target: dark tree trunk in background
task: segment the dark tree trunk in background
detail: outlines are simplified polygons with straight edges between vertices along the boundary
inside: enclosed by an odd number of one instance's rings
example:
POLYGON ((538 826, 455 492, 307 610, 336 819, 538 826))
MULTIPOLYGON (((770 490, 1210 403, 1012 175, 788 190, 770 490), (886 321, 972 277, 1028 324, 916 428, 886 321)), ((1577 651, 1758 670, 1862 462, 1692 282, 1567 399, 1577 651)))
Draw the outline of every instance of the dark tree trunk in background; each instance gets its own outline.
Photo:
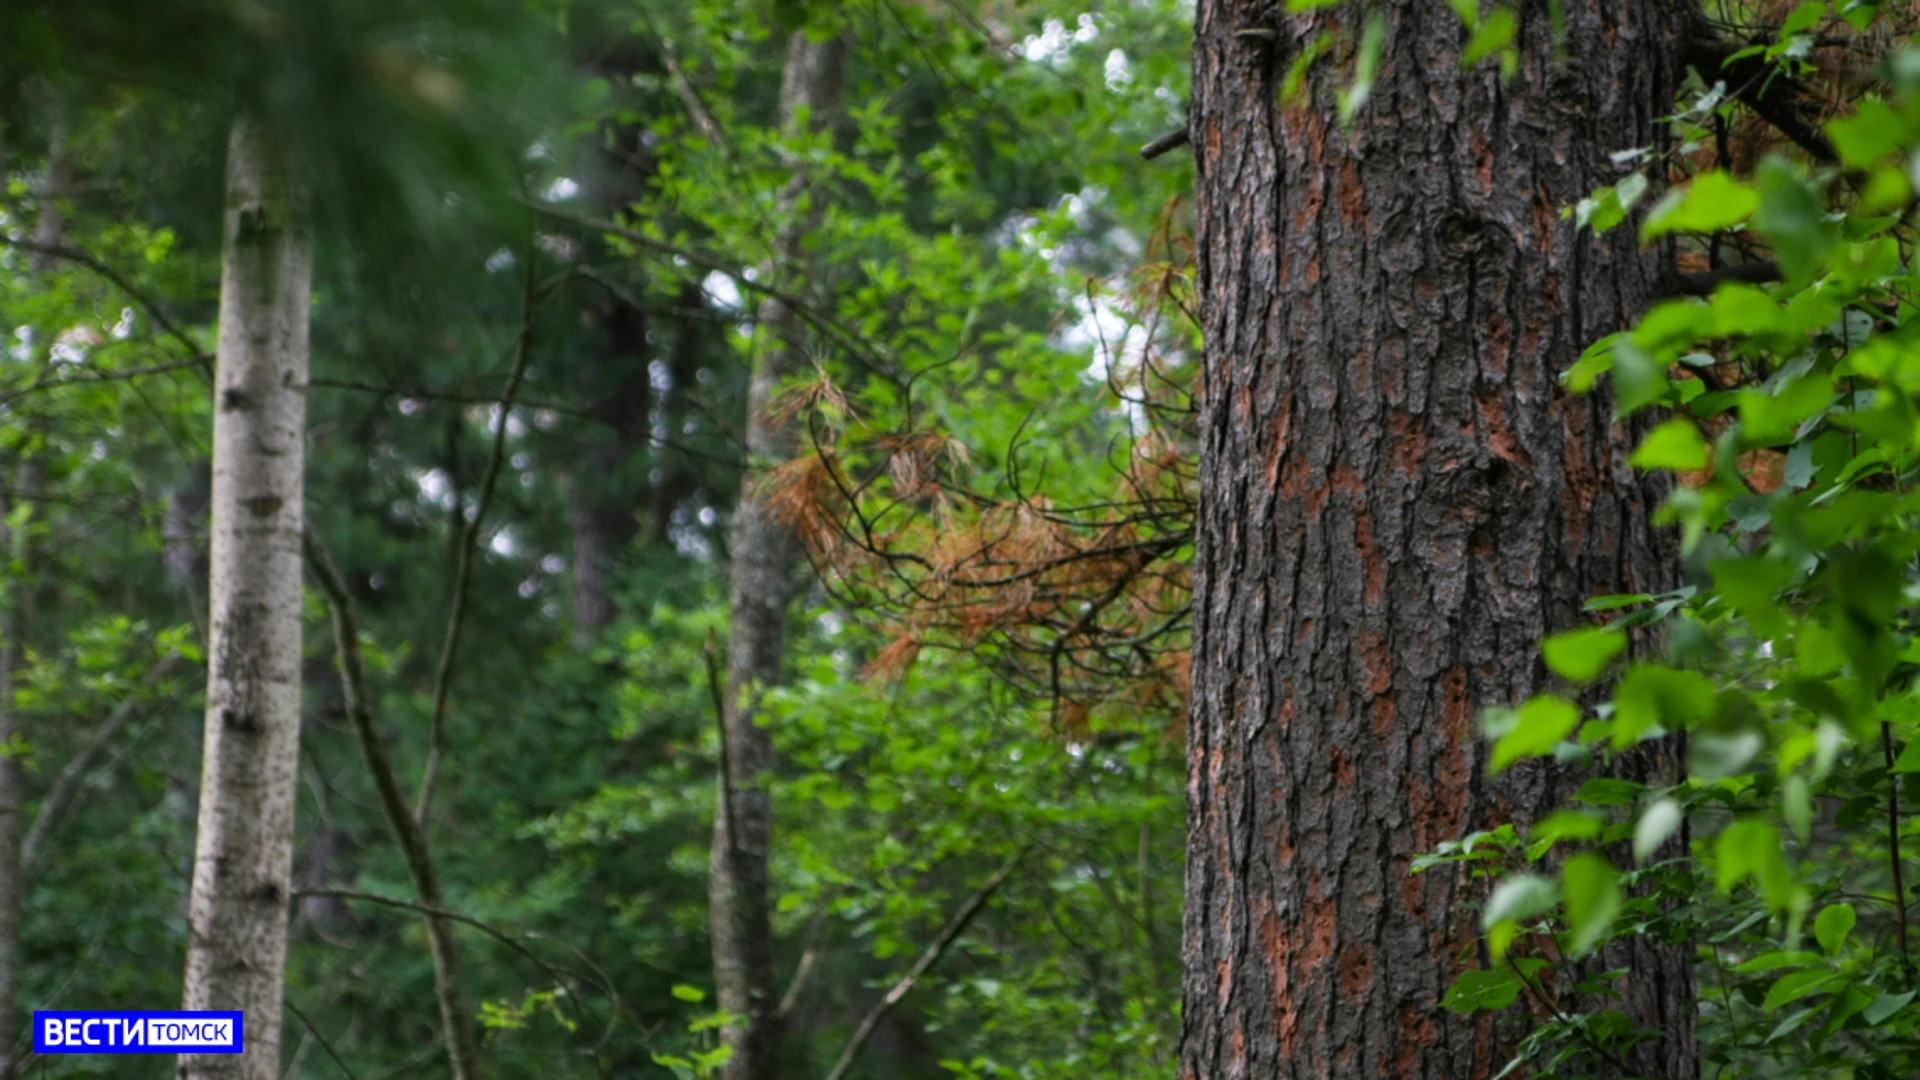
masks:
POLYGON ((583 645, 595 641, 613 619, 617 563, 639 531, 639 513, 651 504, 643 480, 633 476, 649 446, 651 401, 646 317, 635 309, 609 296, 596 311, 604 340, 599 343, 593 373, 611 384, 589 409, 604 428, 586 433, 592 441, 585 449, 570 481, 570 513, 574 544, 573 589, 575 641, 583 645))
MULTIPOLYGON (((1370 101, 1343 131, 1333 101, 1352 73, 1332 55, 1313 70, 1311 103, 1279 104, 1279 85, 1298 50, 1343 19, 1353 41, 1366 15, 1349 5, 1291 17, 1266 0, 1200 0, 1191 124, 1198 165, 1199 278, 1205 334, 1185 930, 1183 1078, 1473 1078, 1494 1074, 1512 1057, 1512 1032, 1438 1007, 1477 931, 1466 879, 1441 871, 1409 876, 1410 857, 1475 828, 1538 816, 1565 788, 1542 767, 1487 780, 1476 718, 1482 706, 1517 702, 1545 683, 1536 648, 1543 635, 1576 622, 1585 597, 1667 586, 1673 558, 1649 523, 1660 493, 1628 470, 1629 434, 1609 426, 1610 401, 1561 395, 1555 377, 1595 338, 1623 327, 1649 303, 1657 268, 1626 227, 1596 239, 1560 217, 1562 207, 1617 176, 1609 152, 1654 143, 1680 76, 1672 60, 1689 8, 1674 0, 1565 0, 1566 48, 1556 61, 1545 5, 1521 5, 1520 69, 1504 84, 1492 63, 1461 70, 1462 24, 1442 0, 1387 0, 1385 48, 1370 101), (1235 31, 1275 28, 1272 42, 1235 31)), ((1687 949, 1638 946, 1626 1011, 1673 1033, 1633 1061, 1650 1076, 1696 1076, 1687 949)))
MULTIPOLYGON (((569 477, 568 496, 573 549, 572 565, 574 641, 583 647, 597 641, 613 619, 618 564, 639 531, 639 514, 651 505, 646 480, 651 423, 649 318, 611 290, 598 289, 584 315, 590 339, 581 376, 595 424, 584 431, 586 442, 569 477)), ((642 124, 621 124, 599 131, 585 152, 581 170, 583 194, 598 216, 611 220, 643 195, 656 165, 642 138, 642 124)), ((621 45, 596 61, 593 68, 605 77, 624 83, 643 67, 631 48, 621 45)))
MULTIPOLYGON (((792 423, 772 416, 769 408, 782 380, 800 369, 802 324, 795 310, 769 297, 758 307, 759 339, 749 380, 745 447, 749 468, 732 525, 730 545, 730 623, 723 725, 729 767, 720 787, 711 857, 710 910, 716 990, 720 1008, 743 1019, 724 1030, 734 1054, 724 1068, 725 1080, 770 1080, 778 1074, 781 1027, 773 964, 768 886, 771 804, 760 778, 775 762, 771 732, 757 721, 762 694, 779 676, 794 582, 795 543, 770 508, 752 495, 752 483, 764 468, 792 458, 796 444, 792 423)), ((839 37, 816 43, 797 30, 789 40, 780 103, 783 124, 791 126, 804 114, 812 125, 823 126, 838 108, 845 48, 839 37)), ((800 207, 807 178, 798 170, 781 196, 781 225, 774 259, 762 269, 765 278, 797 292, 794 280, 804 262, 803 241, 816 216, 800 207)))

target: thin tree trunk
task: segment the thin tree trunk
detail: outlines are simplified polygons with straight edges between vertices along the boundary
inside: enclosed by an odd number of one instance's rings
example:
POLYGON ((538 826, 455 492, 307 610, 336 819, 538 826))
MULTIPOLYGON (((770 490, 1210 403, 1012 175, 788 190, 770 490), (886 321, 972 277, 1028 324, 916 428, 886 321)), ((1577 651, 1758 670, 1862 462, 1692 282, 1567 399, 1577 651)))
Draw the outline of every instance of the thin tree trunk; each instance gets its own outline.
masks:
MULTIPOLYGON (((1 574, 0 617, 0 1080, 13 1080, 18 1068, 14 1053, 19 976, 18 943, 27 872, 25 834, 30 831, 25 813, 25 776, 12 749, 17 739, 24 739, 15 696, 16 673, 26 659, 26 643, 33 627, 34 599, 39 590, 38 554, 29 517, 16 529, 6 528, 15 510, 25 506, 36 517, 43 508, 35 503, 45 488, 44 468, 33 452, 34 434, 43 428, 44 418, 30 415, 24 420, 29 432, 12 475, 0 480, 12 489, 0 492, 0 559, 19 568, 18 575, 1 574)), ((46 251, 64 244, 66 231, 64 200, 70 195, 73 180, 64 107, 57 103, 49 142, 47 172, 40 212, 33 237, 40 250, 29 261, 30 277, 42 282, 52 274, 55 260, 46 251)), ((34 328, 33 344, 50 364, 54 327, 42 326, 34 328)))
MULTIPOLYGON (((1544 683, 1536 645, 1594 594, 1659 589, 1672 579, 1670 551, 1649 523, 1660 492, 1626 467, 1631 434, 1611 425, 1606 397, 1567 400, 1555 378, 1593 339, 1624 326, 1652 296, 1656 266, 1626 227, 1601 237, 1576 232, 1561 207, 1619 176, 1609 152, 1656 143, 1679 76, 1672 58, 1689 6, 1672 0, 1566 0, 1560 53, 1544 6, 1519 6, 1519 70, 1504 83, 1492 63, 1461 69, 1461 22, 1441 0, 1401 0, 1287 16, 1266 0, 1200 0, 1191 127, 1198 168, 1199 283, 1205 328, 1184 960, 1182 1080, 1489 1077, 1512 1057, 1513 1030, 1438 1007, 1476 935, 1466 878, 1438 871, 1410 877, 1409 858, 1470 830, 1536 816, 1565 791, 1548 765, 1486 781, 1474 717, 1483 706, 1518 702, 1544 683), (1278 100, 1289 63, 1320 33, 1344 25, 1352 40, 1375 10, 1385 19, 1384 49, 1370 101, 1344 129, 1334 103, 1353 66, 1327 60, 1313 70, 1308 103, 1278 100)), ((1687 948, 1638 943, 1624 1009, 1669 1035, 1634 1052, 1634 1069, 1665 1079, 1697 1075, 1687 948)))
MULTIPOLYGON (((779 679, 789 604, 794 591, 795 544, 769 507, 752 495, 750 478, 744 486, 730 533, 731 616, 724 723, 729 778, 720 783, 711 861, 710 912, 716 990, 721 1009, 743 1018, 724 1032, 734 1054, 724 1068, 725 1080, 772 1080, 778 1072, 781 1026, 773 961, 768 896, 771 804, 761 778, 773 765, 772 733, 757 721, 763 691, 779 679)), ((792 426, 772 418, 769 408, 781 381, 801 363, 799 318, 784 304, 770 298, 759 307, 761 345, 750 377, 746 423, 746 450, 751 467, 789 460, 795 450, 792 426)), ((782 121, 791 127, 803 114, 818 128, 838 108, 845 48, 839 37, 816 43, 797 30, 789 41, 781 98, 782 121)), ((782 195, 782 226, 773 263, 764 270, 777 282, 802 263, 802 241, 816 218, 799 210, 806 181, 797 173, 782 195)))
MULTIPOLYGON (((444 908, 444 899, 425 833, 402 794, 384 744, 376 728, 367 696, 356 621, 347 588, 324 551, 315 543, 309 547, 309 561, 328 601, 345 709, 354 728, 388 823, 402 852, 418 900, 429 909, 444 908)), ((463 994, 460 951, 449 922, 431 913, 425 917, 443 1031, 453 1080, 478 1080, 481 1075, 479 1044, 463 994)))
POLYGON ((180 1056, 178 1076, 277 1080, 300 720, 303 475, 312 244, 304 196, 282 148, 256 118, 244 113, 234 124, 230 142, 215 394, 207 706, 184 999, 187 1009, 244 1009, 245 1054, 180 1056))

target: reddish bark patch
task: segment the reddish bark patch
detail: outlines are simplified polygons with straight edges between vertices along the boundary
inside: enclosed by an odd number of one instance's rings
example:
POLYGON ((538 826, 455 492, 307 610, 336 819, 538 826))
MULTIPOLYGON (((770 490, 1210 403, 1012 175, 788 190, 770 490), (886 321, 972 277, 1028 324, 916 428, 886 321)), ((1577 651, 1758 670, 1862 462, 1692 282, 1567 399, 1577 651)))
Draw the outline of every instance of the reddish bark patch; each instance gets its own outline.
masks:
POLYGON ((1475 127, 1468 127, 1470 141, 1476 164, 1476 174, 1482 193, 1490 193, 1493 189, 1493 178, 1494 156, 1490 146, 1482 131, 1475 127))
POLYGON ((1348 1000, 1355 1000, 1364 998, 1373 985, 1373 951, 1366 946, 1355 944, 1343 950, 1338 962, 1338 987, 1341 997, 1348 1000))
POLYGON ((1345 752, 1336 747, 1332 752, 1330 758, 1330 764, 1337 784, 1342 788, 1350 788, 1354 785, 1355 775, 1354 766, 1345 752))
POLYGON ((1396 1078, 1415 1076, 1421 1051, 1437 1043, 1437 1033, 1430 1014, 1431 1006, 1413 1002, 1402 1002, 1398 1009, 1394 1056, 1390 1068, 1384 1070, 1384 1076, 1396 1078))
POLYGON ((1562 495, 1563 518, 1568 551, 1578 551, 1585 541, 1590 510, 1601 489, 1602 477, 1589 458, 1586 440, 1588 413, 1580 407, 1569 407, 1562 410, 1564 429, 1564 455, 1563 459, 1565 482, 1562 495))
POLYGON ((1393 728, 1397 720, 1397 696, 1390 691, 1377 696, 1373 701, 1372 708, 1373 731, 1377 735, 1384 735, 1393 728))
POLYGON ((1476 404, 1486 444, 1495 456, 1522 470, 1531 468, 1530 457, 1514 436, 1508 423, 1503 402, 1498 392, 1490 388, 1476 395, 1476 404))
POLYGON ((1364 572, 1364 597, 1366 605, 1371 608, 1377 605, 1384 595, 1388 571, 1387 560, 1383 558, 1377 548, 1371 527, 1370 517, 1363 503, 1356 507, 1354 544, 1364 572))
POLYGON ((1419 417, 1403 409, 1395 408, 1389 418, 1389 441, 1395 467, 1405 476, 1417 475, 1420 471, 1427 453, 1429 438, 1427 423, 1423 417, 1419 417))
POLYGON ((1356 225, 1366 217, 1364 192, 1354 159, 1348 158, 1343 164, 1339 180, 1338 198, 1344 223, 1350 226, 1356 225))
POLYGON ((1384 635, 1373 631, 1361 631, 1358 636, 1359 653, 1367 675, 1366 692, 1371 696, 1377 696, 1386 692, 1391 687, 1391 657, 1386 646, 1384 635))

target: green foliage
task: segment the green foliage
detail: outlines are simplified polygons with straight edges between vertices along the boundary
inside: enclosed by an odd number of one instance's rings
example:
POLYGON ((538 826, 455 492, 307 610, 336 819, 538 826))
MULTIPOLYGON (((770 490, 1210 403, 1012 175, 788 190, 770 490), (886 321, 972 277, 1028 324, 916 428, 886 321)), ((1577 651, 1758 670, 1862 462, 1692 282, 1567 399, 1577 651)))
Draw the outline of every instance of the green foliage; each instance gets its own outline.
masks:
MULTIPOLYGON (((1920 584, 1919 428, 1911 230, 1886 209, 1908 189, 1898 166, 1920 146, 1920 72, 1911 53, 1894 61, 1890 92, 1826 126, 1850 178, 1768 157, 1749 179, 1706 171, 1662 197, 1641 221, 1642 240, 1744 232, 1773 254, 1782 282, 1771 288, 1728 281, 1703 298, 1668 300, 1590 350, 1564 377, 1573 392, 1590 392, 1609 372, 1618 414, 1642 433, 1631 464, 1676 478, 1657 520, 1679 528, 1689 583, 1677 593, 1606 598, 1588 605, 1604 621, 1547 640, 1545 665, 1574 689, 1489 715, 1493 771, 1547 754, 1598 769, 1573 798, 1599 811, 1586 826, 1560 812, 1533 827, 1447 844, 1417 865, 1458 867, 1488 885, 1482 916, 1494 967, 1464 971, 1447 1001, 1456 1010, 1537 1008, 1519 1066, 1549 1076, 1622 1061, 1639 1033, 1605 1002, 1634 972, 1595 974, 1585 955, 1605 960, 1633 937, 1698 943, 1699 1034, 1708 1075, 1770 1077, 1902 1077, 1920 1070, 1908 921, 1913 900, 1914 798, 1903 777, 1920 762, 1920 646, 1911 606, 1920 584), (1648 772, 1684 738, 1684 768, 1648 772), (1542 1022, 1540 1002, 1561 1002, 1542 1022)), ((1639 197, 1616 186, 1581 204, 1580 222, 1598 232, 1619 224, 1639 197)), ((1797 8, 1769 53, 1786 64, 1827 7, 1797 8)), ((1715 98, 1680 116, 1681 129, 1723 107, 1715 98)))

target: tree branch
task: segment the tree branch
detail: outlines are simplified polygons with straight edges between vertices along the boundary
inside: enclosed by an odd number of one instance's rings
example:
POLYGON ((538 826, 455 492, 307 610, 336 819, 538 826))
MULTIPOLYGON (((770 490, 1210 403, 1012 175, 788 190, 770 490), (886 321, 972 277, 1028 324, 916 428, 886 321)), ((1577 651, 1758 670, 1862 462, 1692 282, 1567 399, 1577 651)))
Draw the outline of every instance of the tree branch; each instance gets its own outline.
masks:
POLYGON ((1015 851, 989 879, 960 907, 935 939, 920 956, 909 970, 865 1016, 847 1044, 827 1080, 843 1080, 882 1019, 914 988, 918 981, 940 959, 1011 873, 1025 853, 1024 847, 1015 851))
POLYGON ((116 270, 84 251, 66 246, 12 238, 0 231, 0 244, 82 265, 104 278, 125 293, 144 309, 157 327, 180 344, 185 353, 196 359, 205 370, 210 370, 212 359, 163 313, 158 304, 116 270))
POLYGON ((1189 127, 1183 127, 1164 133, 1142 146, 1140 153, 1143 159, 1151 161, 1182 147, 1189 146, 1192 140, 1189 127))
MULTIPOLYGON (((134 716, 141 699, 137 692, 125 698, 114 708, 89 741, 60 772, 53 782, 33 822, 21 843, 19 857, 22 876, 30 878, 41 856, 41 849, 53 827, 77 799, 81 789, 80 782, 95 760, 134 716)), ((142 679, 139 689, 145 689, 160 681, 180 660, 179 654, 170 654, 153 666, 142 679)))
POLYGON ((1800 102, 1805 89, 1789 75, 1775 69, 1764 56, 1752 54, 1733 59, 1739 48, 1705 32, 1684 46, 1682 56, 1684 62, 1696 68, 1709 86, 1716 81, 1723 81, 1731 94, 1817 160, 1830 164, 1838 162, 1838 155, 1824 134, 1800 114, 1800 102))
POLYGON ((133 368, 119 369, 77 368, 63 378, 44 376, 24 386, 0 395, 0 406, 39 392, 57 389, 70 385, 89 384, 127 380, 193 368, 204 370, 214 360, 210 354, 197 354, 186 359, 133 368))
POLYGON ((446 718, 458 644, 461 637, 480 531, 494 493, 505 455, 504 448, 510 415, 530 361, 541 291, 535 280, 534 245, 530 242, 527 246, 522 316, 513 366, 499 404, 499 419, 474 515, 467 524, 461 544, 443 646, 436 673, 429 736, 429 748, 413 820, 423 828, 428 817, 445 746, 446 718))
POLYGON ((1677 272, 1672 275, 1669 294, 1704 297, 1711 295, 1722 282, 1731 281, 1760 284, 1777 282, 1782 279, 1777 264, 1771 261, 1731 265, 1712 270, 1691 272, 1677 272))
MULTIPOLYGON (((441 902, 440 886, 422 829, 408 809, 384 745, 375 727, 366 693, 356 625, 349 593, 325 550, 310 533, 303 537, 306 558, 327 600, 334 634, 335 658, 347 710, 387 820, 403 855, 415 890, 425 908, 438 908, 441 902)), ((457 948, 441 914, 428 912, 427 928, 449 1058, 455 1080, 479 1080, 479 1050, 460 990, 460 966, 457 948)))

